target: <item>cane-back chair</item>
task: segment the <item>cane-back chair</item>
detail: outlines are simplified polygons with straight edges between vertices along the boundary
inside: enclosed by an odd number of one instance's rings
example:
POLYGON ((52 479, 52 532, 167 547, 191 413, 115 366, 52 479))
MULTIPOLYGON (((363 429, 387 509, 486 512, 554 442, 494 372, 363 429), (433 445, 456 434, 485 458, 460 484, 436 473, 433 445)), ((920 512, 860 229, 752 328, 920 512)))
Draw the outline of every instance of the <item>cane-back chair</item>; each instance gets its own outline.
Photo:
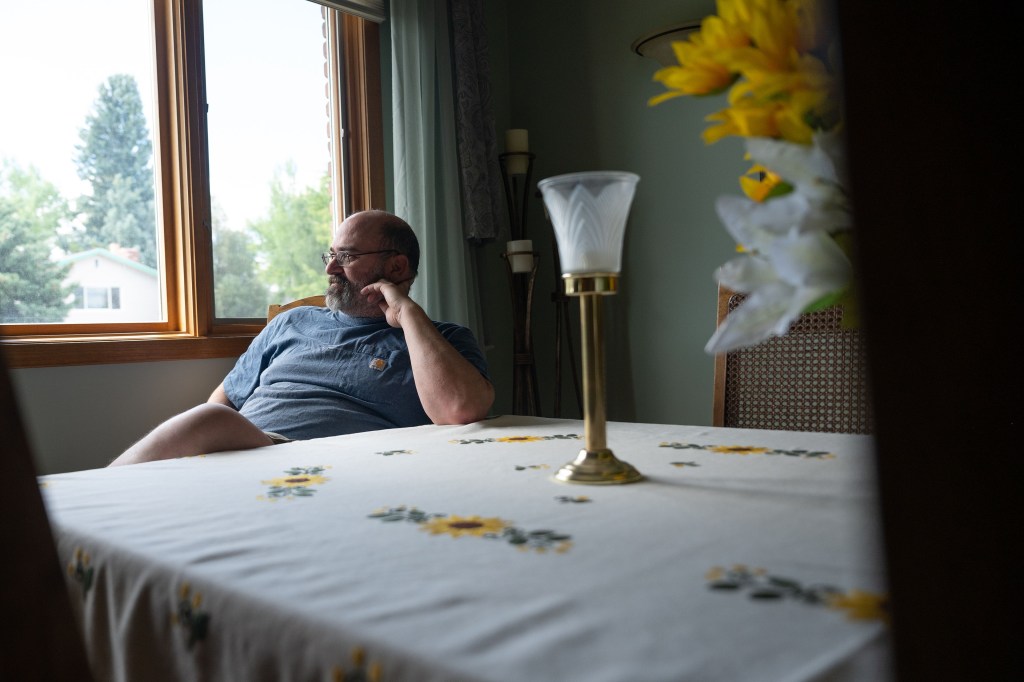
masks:
POLYGON ((272 304, 268 306, 267 320, 268 324, 277 314, 296 307, 307 306, 311 306, 324 307, 326 304, 324 295, 315 295, 293 301, 282 305, 272 304))
MULTIPOLYGON (((758 345, 717 355, 715 365, 713 425, 727 427, 847 433, 872 433, 873 426, 868 394, 866 356, 862 333, 857 329, 842 328, 842 308, 834 307, 800 316, 785 336, 772 338, 758 345)), ((722 288, 719 292, 718 324, 743 301, 744 296, 722 288)))

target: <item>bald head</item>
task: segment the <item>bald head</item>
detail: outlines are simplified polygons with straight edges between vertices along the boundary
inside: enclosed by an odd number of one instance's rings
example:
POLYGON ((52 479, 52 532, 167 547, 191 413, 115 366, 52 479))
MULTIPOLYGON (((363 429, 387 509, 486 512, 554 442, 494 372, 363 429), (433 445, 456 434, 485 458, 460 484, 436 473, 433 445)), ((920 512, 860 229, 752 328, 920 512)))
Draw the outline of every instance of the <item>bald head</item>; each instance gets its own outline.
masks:
POLYGON ((420 255, 418 240, 413 230, 405 220, 389 212, 377 209, 370 209, 351 214, 344 222, 363 233, 364 230, 371 232, 376 243, 376 248, 382 250, 393 250, 406 256, 412 276, 417 274, 420 255))

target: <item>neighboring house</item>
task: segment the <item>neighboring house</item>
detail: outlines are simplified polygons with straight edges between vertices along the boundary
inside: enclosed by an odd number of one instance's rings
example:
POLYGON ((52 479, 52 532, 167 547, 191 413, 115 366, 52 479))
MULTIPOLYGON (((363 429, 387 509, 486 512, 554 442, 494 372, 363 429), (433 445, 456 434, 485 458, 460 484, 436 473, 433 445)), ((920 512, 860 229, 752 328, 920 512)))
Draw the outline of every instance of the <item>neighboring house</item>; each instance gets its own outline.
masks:
POLYGON ((72 265, 64 282, 74 286, 74 305, 63 322, 74 323, 148 322, 164 320, 164 313, 161 307, 160 287, 157 270, 139 262, 137 251, 112 244, 110 249, 97 248, 67 256, 59 263, 72 265))

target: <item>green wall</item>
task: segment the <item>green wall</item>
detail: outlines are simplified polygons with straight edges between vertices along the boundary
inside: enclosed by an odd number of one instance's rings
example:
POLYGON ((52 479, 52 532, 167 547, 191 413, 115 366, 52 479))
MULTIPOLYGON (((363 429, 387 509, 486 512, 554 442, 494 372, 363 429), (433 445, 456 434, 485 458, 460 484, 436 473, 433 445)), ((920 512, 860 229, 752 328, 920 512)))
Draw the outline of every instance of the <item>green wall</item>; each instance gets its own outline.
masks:
MULTIPOLYGON (((651 79, 659 64, 634 54, 629 47, 637 37, 656 29, 713 13, 714 3, 690 0, 651 0, 627 3, 616 0, 505 1, 486 2, 499 145, 508 127, 529 129, 531 151, 535 152, 534 181, 562 173, 590 170, 626 170, 641 176, 628 225, 620 294, 605 298, 609 420, 710 425, 714 359, 702 350, 715 325, 717 287, 711 273, 734 253, 734 246, 714 212, 715 196, 739 192, 737 177, 746 170, 741 140, 727 139, 708 147, 700 137, 706 115, 725 106, 724 97, 680 98, 649 108, 647 100, 664 89, 651 79)), ((551 231, 539 199, 531 199, 528 233, 543 253, 535 298, 534 326, 543 415, 552 416, 554 321, 551 231)), ((508 307, 500 244, 483 248, 479 257, 496 271, 482 277, 486 329, 496 331, 487 338, 499 393, 498 412, 510 406, 510 354, 500 335, 511 336, 510 323, 497 319, 508 307)), ((568 383, 564 384, 563 416, 578 415, 568 383)))

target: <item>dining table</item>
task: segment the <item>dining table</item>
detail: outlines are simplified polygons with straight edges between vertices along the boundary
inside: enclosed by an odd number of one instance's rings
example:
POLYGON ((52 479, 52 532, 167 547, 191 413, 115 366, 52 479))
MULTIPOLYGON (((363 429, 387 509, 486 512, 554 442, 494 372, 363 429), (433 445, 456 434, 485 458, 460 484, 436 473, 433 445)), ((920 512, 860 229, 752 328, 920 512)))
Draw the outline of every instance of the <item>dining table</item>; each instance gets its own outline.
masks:
POLYGON ((96 680, 353 680, 437 682, 532 680, 610 682, 887 680, 890 676, 890 638, 872 436, 608 421, 607 447, 642 473, 642 480, 624 485, 583 485, 558 481, 554 475, 584 447, 583 420, 504 415, 465 425, 425 425, 291 442, 267 447, 40 476, 39 482, 76 619, 96 680))

